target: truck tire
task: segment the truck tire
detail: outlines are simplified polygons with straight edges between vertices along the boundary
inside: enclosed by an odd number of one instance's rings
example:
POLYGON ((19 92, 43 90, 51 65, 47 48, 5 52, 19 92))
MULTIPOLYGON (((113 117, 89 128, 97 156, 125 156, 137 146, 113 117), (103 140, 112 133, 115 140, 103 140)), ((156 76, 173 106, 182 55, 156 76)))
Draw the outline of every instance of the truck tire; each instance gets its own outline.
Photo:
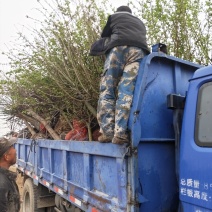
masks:
POLYGON ((42 212, 46 210, 44 209, 38 209, 37 206, 37 200, 38 196, 37 191, 37 186, 34 185, 32 180, 31 178, 27 178, 24 184, 23 193, 23 212, 42 212))

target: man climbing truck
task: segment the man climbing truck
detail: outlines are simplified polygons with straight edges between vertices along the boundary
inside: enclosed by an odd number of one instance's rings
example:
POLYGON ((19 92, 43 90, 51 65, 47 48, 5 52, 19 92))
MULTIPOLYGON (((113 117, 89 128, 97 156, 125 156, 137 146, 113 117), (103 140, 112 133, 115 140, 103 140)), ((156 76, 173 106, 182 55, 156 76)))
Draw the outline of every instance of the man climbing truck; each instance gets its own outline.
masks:
POLYGON ((20 138, 16 146, 18 158, 17 163, 18 170, 24 174, 25 178, 23 201, 23 211, 68 211, 87 211, 91 212, 104 211, 154 212, 171 211, 199 212, 212 211, 212 174, 211 170, 212 152, 212 66, 204 67, 158 52, 147 55, 141 62, 135 88, 128 126, 131 132, 130 145, 125 144, 121 145, 91 141, 38 140, 34 141, 20 138))

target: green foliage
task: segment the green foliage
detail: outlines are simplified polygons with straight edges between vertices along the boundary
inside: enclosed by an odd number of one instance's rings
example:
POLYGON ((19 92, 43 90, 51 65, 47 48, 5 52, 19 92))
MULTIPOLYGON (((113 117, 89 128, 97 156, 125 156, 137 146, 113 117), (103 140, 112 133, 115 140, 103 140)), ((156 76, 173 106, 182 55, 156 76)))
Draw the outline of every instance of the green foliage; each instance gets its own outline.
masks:
POLYGON ((212 39, 210 35, 211 29, 212 31, 211 20, 212 16, 211 11, 212 4, 210 0, 207 0, 203 2, 199 0, 174 0, 170 1, 164 0, 148 0, 144 1, 139 1, 138 14, 144 22, 147 28, 148 36, 148 41, 149 45, 160 42, 167 44, 169 53, 177 57, 194 62, 201 64, 206 65, 211 63, 211 59, 209 54, 212 47, 212 39))
MULTIPOLYGON (((95 117, 96 106, 98 97, 98 83, 103 66, 103 62, 102 58, 94 58, 88 55, 91 43, 95 41, 100 34, 101 29, 106 19, 105 14, 102 9, 97 6, 94 0, 89 0, 84 4, 65 1, 52 0, 54 3, 54 7, 50 13, 45 14, 46 18, 42 25, 41 29, 35 31, 35 39, 31 43, 24 35, 20 34, 23 42, 23 46, 21 51, 13 50, 8 54, 12 62, 12 69, 7 80, 1 81, 1 85, 8 88, 5 92, 2 88, 1 94, 10 96, 11 103, 6 108, 10 107, 11 114, 24 113, 29 107, 45 118, 51 117, 55 111, 59 111, 69 113, 69 117, 77 117, 88 121, 95 117), (75 11, 70 9, 75 7, 75 11)), ((41 11, 45 11, 46 7, 50 8, 52 7, 46 0, 46 5, 43 5, 41 11)))
MULTIPOLYGON (((29 108, 46 119, 53 116, 55 111, 59 111, 67 116, 70 121, 74 117, 82 119, 89 123, 95 117, 98 95, 100 77, 103 67, 104 58, 100 57, 93 57, 89 56, 90 45, 100 36, 101 31, 107 20, 108 2, 104 0, 100 2, 96 0, 77 1, 63 0, 48 0, 40 2, 41 7, 40 11, 46 19, 41 24, 40 29, 31 29, 34 39, 33 41, 29 40, 21 33, 19 34, 20 40, 7 54, 11 62, 11 70, 0 83, 0 92, 3 96, 1 103, 5 108, 5 113, 9 114, 14 117, 26 113, 29 108)), ((212 4, 210 0, 200 1, 202 0, 145 0, 143 1, 129 1, 129 6, 133 9, 133 13, 140 17, 145 24, 147 29, 147 39, 149 47, 156 43, 161 42, 168 45, 169 54, 191 61, 206 65, 211 63, 211 59, 209 55, 212 45, 211 31, 212 25, 212 4)))

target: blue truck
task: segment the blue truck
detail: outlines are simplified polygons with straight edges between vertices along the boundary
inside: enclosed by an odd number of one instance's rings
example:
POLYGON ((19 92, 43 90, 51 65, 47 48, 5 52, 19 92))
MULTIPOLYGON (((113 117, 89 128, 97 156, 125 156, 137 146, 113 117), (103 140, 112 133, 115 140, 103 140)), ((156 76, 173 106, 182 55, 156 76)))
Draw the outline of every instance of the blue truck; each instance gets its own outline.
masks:
POLYGON ((80 211, 97 212, 104 211, 121 212, 125 211, 134 212, 169 212, 173 211, 198 212, 212 211, 212 173, 211 169, 212 153, 212 66, 205 67, 158 52, 153 52, 144 58, 141 63, 136 83, 134 95, 129 122, 129 127, 131 134, 131 140, 130 145, 118 145, 110 143, 100 143, 96 141, 35 140, 19 138, 16 145, 17 155, 17 169, 24 175, 23 212, 46 211, 80 211))

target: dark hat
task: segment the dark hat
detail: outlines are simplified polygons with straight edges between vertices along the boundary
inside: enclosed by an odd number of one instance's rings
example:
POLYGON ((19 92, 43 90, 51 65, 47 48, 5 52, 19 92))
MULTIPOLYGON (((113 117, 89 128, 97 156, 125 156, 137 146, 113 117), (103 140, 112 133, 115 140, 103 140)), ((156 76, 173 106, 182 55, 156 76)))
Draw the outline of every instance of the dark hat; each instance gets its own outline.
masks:
POLYGON ((131 9, 127 6, 121 6, 117 8, 116 12, 127 12, 132 13, 131 9))
POLYGON ((1 137, 0 140, 0 159, 4 154, 13 144, 17 142, 17 138, 14 138, 14 137, 10 139, 7 139, 3 137, 1 137))

